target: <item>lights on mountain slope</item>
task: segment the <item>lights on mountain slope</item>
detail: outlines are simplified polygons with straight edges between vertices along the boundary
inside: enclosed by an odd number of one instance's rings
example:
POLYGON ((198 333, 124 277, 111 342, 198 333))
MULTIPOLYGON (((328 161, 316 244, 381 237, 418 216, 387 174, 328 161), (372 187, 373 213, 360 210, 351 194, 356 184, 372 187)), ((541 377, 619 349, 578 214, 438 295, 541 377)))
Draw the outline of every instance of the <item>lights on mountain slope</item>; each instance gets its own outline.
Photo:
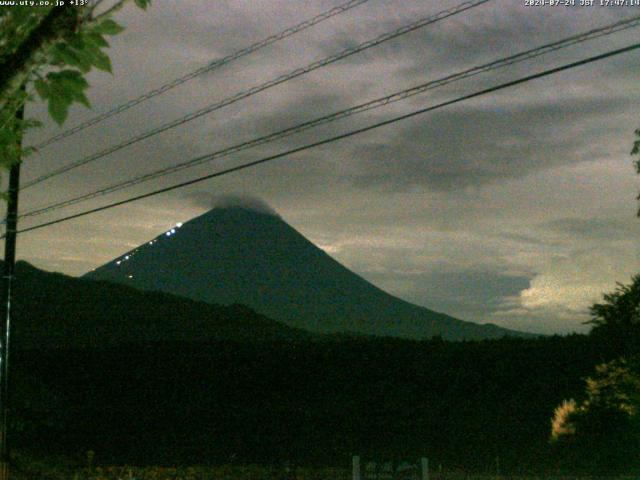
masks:
POLYGON ((166 236, 170 236, 176 233, 177 230, 176 229, 181 227, 183 224, 180 222, 176 224, 174 228, 172 228, 166 232, 165 233, 166 236))
MULTIPOLYGON (((137 248, 131 252, 115 262, 118 267, 125 261, 127 261, 136 254, 138 250, 137 248)), ((183 222, 179 222, 175 225, 176 226, 165 232, 165 235, 168 237, 176 233, 178 229, 183 226, 183 222)), ((152 246, 159 241, 159 238, 156 238, 148 242, 148 246, 152 246)))

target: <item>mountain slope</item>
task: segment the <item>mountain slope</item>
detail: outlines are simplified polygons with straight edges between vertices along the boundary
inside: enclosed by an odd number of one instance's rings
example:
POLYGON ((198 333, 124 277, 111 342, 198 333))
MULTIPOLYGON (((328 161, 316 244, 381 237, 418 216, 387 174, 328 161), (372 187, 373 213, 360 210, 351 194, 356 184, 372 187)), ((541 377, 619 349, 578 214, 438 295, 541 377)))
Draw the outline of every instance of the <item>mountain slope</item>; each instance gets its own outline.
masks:
POLYGON ((88 274, 85 278, 123 283, 140 289, 163 291, 202 301, 224 304, 244 304, 270 317, 280 319, 293 326, 320 333, 347 332, 415 338, 428 338, 438 334, 451 340, 497 338, 509 333, 518 334, 492 325, 481 325, 463 321, 408 303, 379 289, 337 262, 277 216, 240 207, 228 207, 214 209, 181 225, 88 274))
POLYGON ((15 344, 20 348, 46 348, 107 347, 124 344, 221 341, 219 340, 255 341, 308 338, 309 334, 269 319, 241 305, 227 306, 213 305, 159 292, 142 292, 131 287, 104 282, 95 282, 40 270, 24 262, 17 262, 13 309, 14 313, 13 327, 15 344))

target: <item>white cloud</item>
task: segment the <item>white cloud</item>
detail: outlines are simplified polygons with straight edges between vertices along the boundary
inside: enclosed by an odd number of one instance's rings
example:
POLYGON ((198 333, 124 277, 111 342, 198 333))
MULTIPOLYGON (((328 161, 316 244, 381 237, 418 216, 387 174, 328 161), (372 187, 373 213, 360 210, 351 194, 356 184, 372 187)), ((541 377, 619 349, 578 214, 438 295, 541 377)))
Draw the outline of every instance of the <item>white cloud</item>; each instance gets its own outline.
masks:
POLYGON ((602 299, 602 294, 615 289, 616 282, 628 283, 633 275, 637 273, 640 266, 640 258, 638 258, 638 249, 630 245, 626 250, 622 248, 612 248, 601 245, 587 250, 577 251, 562 259, 556 259, 543 267, 542 271, 531 280, 531 287, 521 292, 522 305, 528 309, 551 308, 557 307, 583 314, 591 304, 602 299), (629 260, 635 257, 635 261, 629 260))

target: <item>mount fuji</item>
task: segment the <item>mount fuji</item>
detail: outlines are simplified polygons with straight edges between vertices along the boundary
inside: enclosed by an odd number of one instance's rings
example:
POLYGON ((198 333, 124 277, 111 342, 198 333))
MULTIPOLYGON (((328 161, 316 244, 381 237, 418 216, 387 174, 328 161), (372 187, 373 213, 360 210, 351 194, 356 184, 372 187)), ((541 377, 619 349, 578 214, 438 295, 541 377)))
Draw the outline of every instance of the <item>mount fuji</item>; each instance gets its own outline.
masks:
POLYGON ((124 284, 144 290, 165 292, 204 302, 220 304, 243 304, 268 317, 283 321, 291 326, 318 333, 344 333, 424 339, 439 335, 448 340, 470 340, 529 335, 488 324, 478 324, 460 320, 405 301, 383 291, 340 264, 294 229, 274 212, 232 205, 216 208, 175 227, 87 274, 84 278, 124 284))

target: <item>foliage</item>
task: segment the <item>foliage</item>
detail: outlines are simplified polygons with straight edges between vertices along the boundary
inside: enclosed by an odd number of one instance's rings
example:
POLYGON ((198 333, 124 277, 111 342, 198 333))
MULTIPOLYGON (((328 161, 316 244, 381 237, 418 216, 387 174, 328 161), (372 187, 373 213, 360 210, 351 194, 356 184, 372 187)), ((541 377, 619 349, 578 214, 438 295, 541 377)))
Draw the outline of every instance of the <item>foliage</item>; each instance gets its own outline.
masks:
POLYGON ((583 405, 587 410, 612 411, 619 412, 626 417, 636 417, 640 404, 640 378, 636 369, 630 366, 629 362, 622 358, 597 366, 594 376, 587 378, 586 383, 587 399, 583 405))
POLYGON ((552 441, 557 441, 563 438, 574 435, 576 434, 575 418, 578 408, 576 401, 573 399, 565 400, 554 410, 554 415, 552 419, 551 436, 552 441))
POLYGON ((619 355, 624 356, 640 351, 640 274, 632 277, 632 283, 628 285, 619 284, 614 292, 605 294, 603 302, 594 304, 590 310, 592 318, 588 323, 594 325, 591 334, 617 349, 619 355))
POLYGON ((552 423, 551 439, 559 448, 566 466, 573 471, 582 468, 587 473, 620 472, 640 466, 640 414, 640 373, 637 368, 624 359, 617 359, 597 366, 593 375, 586 379, 585 400, 579 404, 573 400, 565 401, 556 409, 552 423))
MULTIPOLYGON (((110 46, 105 37, 119 34, 124 29, 112 19, 113 14, 125 4, 127 0, 119 0, 106 11, 94 16, 94 6, 75 6, 71 5, 61 6, 16 6, 2 10, 0 19, 0 92, 0 168, 8 168, 31 152, 21 148, 21 137, 27 129, 37 126, 36 122, 21 119, 20 111, 26 102, 34 98, 32 84, 38 96, 47 103, 50 117, 60 125, 66 120, 71 104, 79 103, 89 107, 86 91, 89 85, 84 76, 94 68, 108 72, 112 71, 111 61, 104 50, 110 46)), ((146 9, 151 0, 134 0, 138 7, 146 9)))
MULTIPOLYGON (((556 408, 552 421, 551 440, 559 457, 559 463, 570 469, 582 468, 585 473, 621 471, 640 466, 640 350, 640 275, 635 275, 629 285, 618 284, 615 291, 605 294, 602 302, 595 304, 590 308, 592 329, 589 336, 604 347, 615 359, 597 366, 594 373, 586 379, 586 386, 581 403, 573 400, 566 401, 556 408)), ((635 151, 640 148, 640 143, 636 143, 635 151)))

